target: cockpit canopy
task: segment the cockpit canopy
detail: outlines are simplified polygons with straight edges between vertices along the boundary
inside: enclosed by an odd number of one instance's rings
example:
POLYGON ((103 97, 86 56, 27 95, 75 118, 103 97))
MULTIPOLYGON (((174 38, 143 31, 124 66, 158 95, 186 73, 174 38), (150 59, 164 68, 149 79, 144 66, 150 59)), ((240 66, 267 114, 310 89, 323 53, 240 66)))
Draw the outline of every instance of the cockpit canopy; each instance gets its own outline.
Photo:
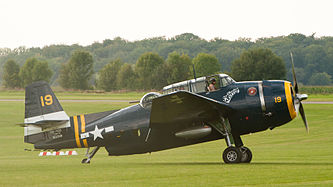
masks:
POLYGON ((203 77, 200 77, 196 79, 193 79, 180 82, 169 85, 164 87, 163 90, 163 94, 167 94, 175 91, 184 90, 191 92, 197 93, 202 92, 207 92, 208 90, 208 86, 210 82, 210 79, 215 78, 216 80, 216 84, 215 86, 217 90, 221 88, 234 83, 235 81, 229 76, 225 74, 219 74, 215 75, 203 77))

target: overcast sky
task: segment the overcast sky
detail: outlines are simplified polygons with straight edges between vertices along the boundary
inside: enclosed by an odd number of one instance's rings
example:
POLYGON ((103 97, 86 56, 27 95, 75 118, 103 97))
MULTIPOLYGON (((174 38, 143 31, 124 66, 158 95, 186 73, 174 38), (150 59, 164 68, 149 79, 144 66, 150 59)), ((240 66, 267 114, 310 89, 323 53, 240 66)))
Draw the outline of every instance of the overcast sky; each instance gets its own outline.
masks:
POLYGON ((96 41, 101 42, 105 39, 112 39, 118 36, 131 41, 160 36, 171 37, 182 33, 189 32, 208 40, 218 37, 225 39, 234 40, 240 37, 255 38, 288 35, 292 33, 299 33, 310 35, 315 32, 317 37, 324 36, 333 36, 333 1, 329 0, 218 0, 127 0, 10 0, 0 0, 0 48, 8 47, 13 48, 21 46, 32 47, 40 47, 53 44, 73 44, 88 45, 96 41))

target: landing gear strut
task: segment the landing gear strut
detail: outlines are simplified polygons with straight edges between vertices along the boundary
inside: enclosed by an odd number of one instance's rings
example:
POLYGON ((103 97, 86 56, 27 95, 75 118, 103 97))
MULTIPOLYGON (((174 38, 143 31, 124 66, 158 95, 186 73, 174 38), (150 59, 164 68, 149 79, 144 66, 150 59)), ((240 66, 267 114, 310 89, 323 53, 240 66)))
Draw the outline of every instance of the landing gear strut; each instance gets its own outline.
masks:
POLYGON ((96 147, 90 152, 89 151, 90 147, 88 148, 86 154, 87 158, 84 159, 80 162, 84 164, 89 164, 91 159, 92 159, 95 154, 96 154, 100 147, 98 146, 96 147))

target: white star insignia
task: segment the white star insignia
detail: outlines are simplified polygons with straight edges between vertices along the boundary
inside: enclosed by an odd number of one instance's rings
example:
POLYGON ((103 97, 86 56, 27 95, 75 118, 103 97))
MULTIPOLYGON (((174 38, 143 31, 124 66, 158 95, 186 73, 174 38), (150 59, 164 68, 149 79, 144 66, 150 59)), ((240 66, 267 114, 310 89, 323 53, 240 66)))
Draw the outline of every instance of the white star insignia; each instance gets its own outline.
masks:
POLYGON ((98 129, 97 125, 96 124, 95 129, 96 130, 89 132, 94 135, 94 142, 99 136, 102 140, 103 138, 102 134, 101 134, 104 129, 105 128, 101 129, 98 129))

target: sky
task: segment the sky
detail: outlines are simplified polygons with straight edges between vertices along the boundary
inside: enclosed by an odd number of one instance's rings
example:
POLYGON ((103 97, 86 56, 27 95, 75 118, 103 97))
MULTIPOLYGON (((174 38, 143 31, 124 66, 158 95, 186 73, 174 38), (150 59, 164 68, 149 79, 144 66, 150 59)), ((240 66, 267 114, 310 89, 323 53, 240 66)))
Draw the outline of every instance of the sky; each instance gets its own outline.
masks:
POLYGON ((118 37, 131 41, 163 36, 169 38, 184 33, 192 33, 207 40, 217 37, 230 40, 235 40, 241 37, 254 39, 265 37, 288 35, 292 33, 301 33, 308 36, 314 33, 316 37, 327 36, 333 36, 332 12, 333 1, 328 0, 199 0, 72 0, 0 0, 0 48, 15 48, 20 46, 33 47, 42 47, 53 44, 78 44, 86 46, 96 42, 101 42, 105 39, 111 39, 118 37))

